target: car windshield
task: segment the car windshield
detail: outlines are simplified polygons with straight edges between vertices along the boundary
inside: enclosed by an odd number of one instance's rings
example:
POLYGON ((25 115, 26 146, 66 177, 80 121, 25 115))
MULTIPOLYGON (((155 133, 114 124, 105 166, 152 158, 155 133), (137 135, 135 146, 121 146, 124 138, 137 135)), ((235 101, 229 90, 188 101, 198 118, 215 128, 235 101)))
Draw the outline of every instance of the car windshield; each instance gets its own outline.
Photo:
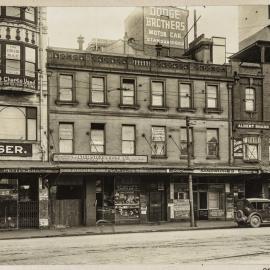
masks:
POLYGON ((239 210, 246 208, 244 207, 252 208, 256 207, 256 205, 252 205, 249 201, 245 200, 239 200, 236 202, 236 206, 237 210, 241 209, 239 210))

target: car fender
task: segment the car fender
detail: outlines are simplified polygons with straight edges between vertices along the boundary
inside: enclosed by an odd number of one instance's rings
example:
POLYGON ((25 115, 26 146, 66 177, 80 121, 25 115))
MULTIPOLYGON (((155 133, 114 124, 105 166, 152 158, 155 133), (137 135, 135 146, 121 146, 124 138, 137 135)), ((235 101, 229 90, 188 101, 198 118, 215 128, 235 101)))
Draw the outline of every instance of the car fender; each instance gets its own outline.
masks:
POLYGON ((262 218, 260 214, 256 212, 251 213, 248 217, 247 222, 250 223, 250 221, 252 217, 252 216, 256 215, 260 217, 260 218, 262 222, 262 218))

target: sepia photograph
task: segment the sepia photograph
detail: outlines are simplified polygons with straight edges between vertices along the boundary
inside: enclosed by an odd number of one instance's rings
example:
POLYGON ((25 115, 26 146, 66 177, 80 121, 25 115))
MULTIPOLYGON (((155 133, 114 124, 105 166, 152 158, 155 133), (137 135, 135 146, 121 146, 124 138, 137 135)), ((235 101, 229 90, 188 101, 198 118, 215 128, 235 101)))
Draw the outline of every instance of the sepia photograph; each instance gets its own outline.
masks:
POLYGON ((131 269, 247 269, 270 270, 270 14, 269 1, 145 1, 108 2, 74 1, 0 1, 0 269, 131 269))

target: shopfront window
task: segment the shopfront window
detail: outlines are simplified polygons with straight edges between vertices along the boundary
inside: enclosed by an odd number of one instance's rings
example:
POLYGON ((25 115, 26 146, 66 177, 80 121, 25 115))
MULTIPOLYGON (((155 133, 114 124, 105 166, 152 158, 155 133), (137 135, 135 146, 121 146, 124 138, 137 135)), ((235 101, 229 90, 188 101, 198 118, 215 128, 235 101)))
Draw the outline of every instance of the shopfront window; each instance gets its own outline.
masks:
POLYGON ((91 86, 91 103, 105 103, 105 78, 103 77, 92 77, 91 86))
POLYGON ((93 123, 91 124, 90 141, 90 149, 91 153, 95 153, 104 154, 105 152, 105 125, 103 124, 97 123, 93 123))
POLYGON ((35 77, 36 67, 36 49, 28 47, 25 47, 25 74, 26 76, 35 77))
POLYGON ((0 134, 0 139, 28 140, 36 140, 37 128, 37 113, 36 108, 17 107, 7 106, 9 107, 4 106, 0 106, 0 127, 1 125, 0 134))
POLYGON ((244 148, 244 160, 255 161, 260 160, 260 156, 261 146, 260 137, 258 136, 249 136, 243 138, 244 148))
POLYGON ((135 105, 135 80, 133 79, 123 79, 122 82, 122 88, 121 93, 122 101, 122 105, 135 105))
POLYGON ((7 74, 20 75, 21 73, 21 47, 18 45, 16 45, 6 44, 6 72, 7 74))
POLYGON ((152 129, 152 156, 165 156, 166 154, 166 132, 165 127, 153 126, 152 129))
POLYGON ((131 154, 129 155, 135 154, 135 126, 131 125, 123 125, 122 128, 122 154, 131 154))
POLYGON ((73 129, 73 123, 60 123, 59 126, 59 152, 62 153, 73 153, 73 136, 74 138, 73 129))
POLYGON ((160 81, 152 81, 151 87, 152 95, 152 104, 150 105, 160 107, 164 107, 165 102, 164 101, 165 92, 164 89, 164 82, 160 81))
POLYGON ((218 129, 207 129, 207 157, 212 158, 217 158, 219 155, 219 142, 218 129))
POLYGON ((61 74, 59 80, 59 100, 62 101, 73 101, 73 76, 71 75, 65 75, 61 74))

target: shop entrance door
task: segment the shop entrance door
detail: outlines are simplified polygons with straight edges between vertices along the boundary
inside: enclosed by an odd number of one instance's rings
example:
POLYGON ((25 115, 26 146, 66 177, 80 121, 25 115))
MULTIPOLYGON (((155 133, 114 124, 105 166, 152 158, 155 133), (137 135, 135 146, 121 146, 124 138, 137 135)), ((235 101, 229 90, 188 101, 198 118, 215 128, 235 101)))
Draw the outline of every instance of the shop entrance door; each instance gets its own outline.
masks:
POLYGON ((205 191, 199 191, 198 195, 199 197, 199 219, 202 220, 208 220, 208 199, 207 192, 205 191))
POLYGON ((163 220, 162 219, 162 192, 160 191, 153 191, 149 193, 149 221, 155 222, 163 220))

